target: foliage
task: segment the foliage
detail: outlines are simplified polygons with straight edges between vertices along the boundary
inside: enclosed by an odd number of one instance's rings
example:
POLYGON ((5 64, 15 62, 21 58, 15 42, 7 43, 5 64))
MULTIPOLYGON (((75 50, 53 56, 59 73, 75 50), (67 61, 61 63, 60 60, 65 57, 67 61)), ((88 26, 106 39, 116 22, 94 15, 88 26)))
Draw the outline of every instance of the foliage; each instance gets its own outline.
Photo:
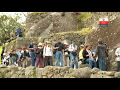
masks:
MULTIPOLYGON (((16 43, 16 40, 13 40, 9 43, 5 43, 5 49, 6 47, 5 52, 6 52, 10 50, 11 46, 15 47, 16 43)), ((14 47, 14 49, 15 49, 15 48, 14 47)))
POLYGON ((74 31, 64 32, 60 32, 55 34, 62 35, 71 33, 84 35, 90 34, 93 30, 89 28, 84 28, 81 30, 74 31))
POLYGON ((16 30, 20 25, 23 30, 23 33, 25 29, 25 25, 21 25, 23 24, 17 21, 21 18, 19 15, 16 15, 14 18, 10 16, 4 15, 0 15, 0 39, 2 43, 3 41, 3 43, 10 38, 10 34, 12 31, 14 34, 16 30))
POLYGON ((46 12, 32 12, 32 14, 44 14, 48 12, 46 12))
POLYGON ((81 12, 77 17, 77 19, 81 21, 85 21, 90 18, 91 18, 93 14, 90 12, 81 12))

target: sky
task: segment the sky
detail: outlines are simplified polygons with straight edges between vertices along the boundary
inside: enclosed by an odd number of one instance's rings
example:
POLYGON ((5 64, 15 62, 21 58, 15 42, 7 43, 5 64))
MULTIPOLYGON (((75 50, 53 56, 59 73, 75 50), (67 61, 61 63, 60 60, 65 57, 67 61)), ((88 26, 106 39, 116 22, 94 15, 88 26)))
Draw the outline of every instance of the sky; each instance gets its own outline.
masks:
POLYGON ((15 17, 15 15, 16 13, 19 14, 23 15, 22 16, 22 18, 17 22, 23 22, 27 19, 26 18, 23 14, 23 13, 26 14, 27 14, 27 12, 0 12, 0 15, 4 14, 10 16, 15 17))

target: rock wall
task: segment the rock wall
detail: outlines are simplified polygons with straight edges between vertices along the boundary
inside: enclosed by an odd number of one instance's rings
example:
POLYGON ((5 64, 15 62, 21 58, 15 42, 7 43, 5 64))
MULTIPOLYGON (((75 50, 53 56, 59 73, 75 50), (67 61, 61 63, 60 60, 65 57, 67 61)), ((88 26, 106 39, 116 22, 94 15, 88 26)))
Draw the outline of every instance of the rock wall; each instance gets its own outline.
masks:
MULTIPOLYGON (((62 12, 50 12, 46 13, 46 14, 44 18, 43 17, 42 19, 40 14, 29 14, 26 20, 26 28, 27 26, 26 30, 27 28, 26 32, 25 37, 36 37, 40 38, 37 40, 43 42, 44 40, 42 39, 51 39, 51 41, 54 41, 60 37, 64 39, 68 39, 68 41, 71 37, 73 39, 76 34, 70 34, 64 35, 60 36, 62 35, 57 35, 56 33, 60 32, 75 31, 79 29, 81 29, 80 25, 77 20, 76 16, 71 12, 66 12, 64 17, 63 15, 62 17, 62 12)), ((81 35, 76 35, 79 37, 81 37, 81 35)), ((74 38, 77 40, 78 40, 78 38, 74 38)))
POLYGON ((110 71, 109 72, 105 71, 101 71, 98 69, 97 68, 91 69, 87 67, 77 69, 73 69, 69 67, 62 67, 48 66, 44 68, 36 68, 31 66, 26 68, 24 68, 13 66, 8 67, 4 66, 0 66, 0 78, 120 78, 120 72, 110 71))

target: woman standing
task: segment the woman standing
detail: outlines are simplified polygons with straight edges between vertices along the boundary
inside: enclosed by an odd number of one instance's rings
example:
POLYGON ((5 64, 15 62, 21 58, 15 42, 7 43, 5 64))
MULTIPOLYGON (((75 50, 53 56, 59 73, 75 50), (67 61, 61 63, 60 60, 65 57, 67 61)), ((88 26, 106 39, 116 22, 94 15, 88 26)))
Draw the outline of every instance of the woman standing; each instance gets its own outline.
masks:
POLYGON ((92 68, 96 67, 96 62, 93 57, 91 50, 91 46, 90 45, 86 45, 85 49, 83 50, 83 54, 84 62, 89 64, 88 67, 92 69, 92 68))
POLYGON ((43 68, 43 48, 42 43, 39 43, 37 48, 35 50, 35 56, 36 54, 35 61, 35 67, 43 68))

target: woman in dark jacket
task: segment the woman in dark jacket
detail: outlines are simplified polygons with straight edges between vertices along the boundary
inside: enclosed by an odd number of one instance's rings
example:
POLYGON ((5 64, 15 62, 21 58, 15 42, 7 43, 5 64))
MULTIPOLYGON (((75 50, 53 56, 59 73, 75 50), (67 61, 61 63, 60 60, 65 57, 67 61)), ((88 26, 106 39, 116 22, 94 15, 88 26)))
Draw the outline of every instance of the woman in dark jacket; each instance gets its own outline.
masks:
POLYGON ((43 68, 43 49, 42 44, 39 44, 37 48, 35 50, 35 56, 36 54, 35 63, 35 67, 43 68))
POLYGON ((87 66, 91 68, 91 69, 95 67, 96 67, 96 62, 93 58, 92 53, 90 49, 91 49, 90 45, 87 45, 83 51, 83 57, 85 61, 83 62, 90 64, 87 66))

